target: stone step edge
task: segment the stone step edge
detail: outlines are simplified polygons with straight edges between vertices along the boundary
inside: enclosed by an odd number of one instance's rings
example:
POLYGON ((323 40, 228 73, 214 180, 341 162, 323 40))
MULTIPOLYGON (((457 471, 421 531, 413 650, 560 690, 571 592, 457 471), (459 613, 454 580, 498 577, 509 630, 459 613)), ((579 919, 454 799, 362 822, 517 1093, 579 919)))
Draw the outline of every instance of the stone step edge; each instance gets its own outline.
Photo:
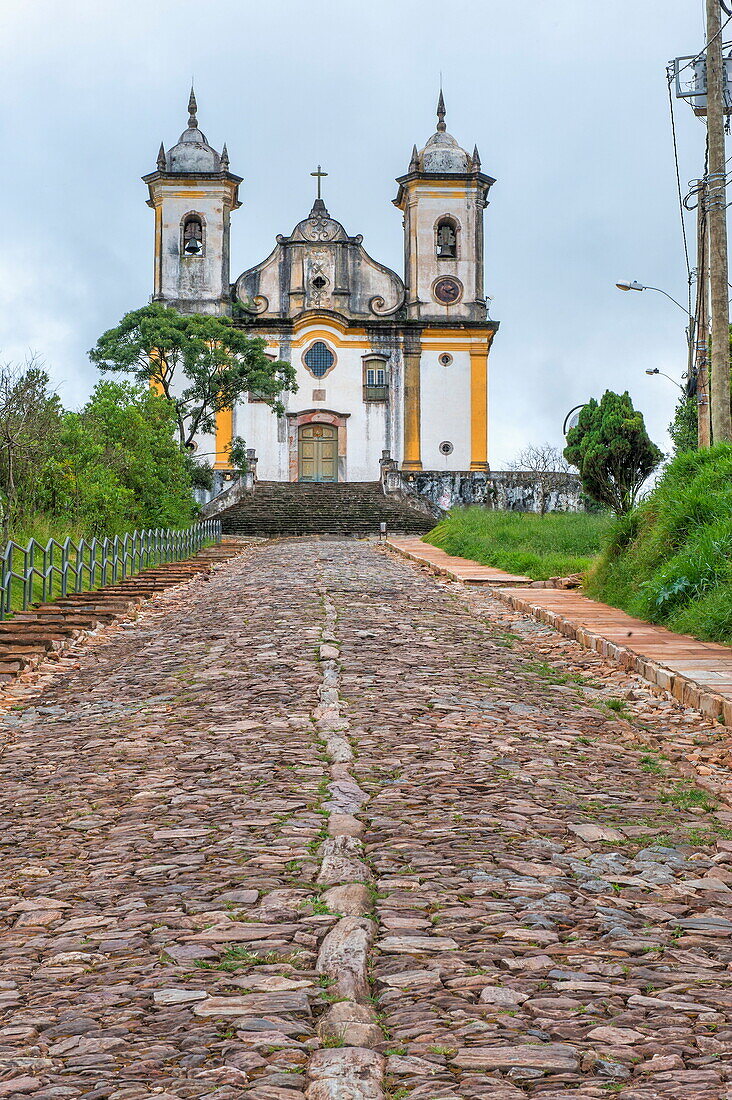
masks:
MULTIPOLYGON (((52 667, 71 650, 93 637, 98 637, 121 621, 129 620, 142 605, 180 585, 186 584, 209 573, 214 568, 245 552, 247 546, 229 542, 223 554, 221 545, 204 548, 184 562, 191 567, 183 576, 177 568, 182 563, 170 562, 170 583, 161 585, 152 593, 130 592, 130 598, 113 612, 105 612, 103 617, 86 616, 89 625, 74 625, 73 632, 53 635, 54 645, 52 649, 34 655, 19 653, 16 659, 8 652, 0 657, 0 691, 6 691, 26 679, 28 674, 36 674, 52 667)), ((67 604, 59 606, 59 622, 68 624, 69 619, 81 619, 72 599, 67 604)), ((20 635, 26 622, 29 626, 48 625, 51 634, 54 624, 36 619, 25 619, 12 617, 2 622, 9 625, 16 623, 20 635)), ((92 598, 105 592, 101 587, 87 594, 92 598)), ((38 635, 33 631, 27 631, 29 643, 38 635)), ((5 699, 0 698, 0 714, 5 708, 5 699)), ((6 646, 9 651, 14 647, 6 646)))
MULTIPOLYGON (((499 577, 472 578, 467 580, 448 567, 408 549, 387 538, 385 545, 392 551, 420 565, 427 566, 436 574, 446 576, 453 580, 464 584, 484 586, 494 589, 499 586, 505 588, 510 586, 523 587, 530 583, 530 578, 521 576, 511 577, 511 574, 504 573, 499 577)), ((459 559, 465 562, 466 566, 473 566, 479 568, 488 568, 467 559, 459 559)))
MULTIPOLYGON (((583 627, 562 615, 539 606, 507 589, 494 589, 493 594, 510 608, 546 625, 602 657, 619 665, 623 670, 634 673, 660 689, 669 693, 682 706, 694 709, 728 728, 732 727, 732 700, 708 690, 689 677, 608 639, 602 635, 583 627)), ((627 725, 634 739, 655 750, 664 752, 683 775, 714 795, 719 802, 719 808, 732 812, 732 785, 727 778, 702 774, 695 763, 688 761, 683 753, 665 737, 635 725, 627 725)))
POLYGON ((503 603, 554 629, 603 657, 613 661, 625 670, 636 674, 669 693, 682 705, 699 711, 709 718, 717 721, 732 729, 732 699, 712 691, 689 676, 636 652, 632 647, 617 644, 601 634, 581 626, 565 616, 536 604, 504 587, 495 590, 495 594, 503 603))

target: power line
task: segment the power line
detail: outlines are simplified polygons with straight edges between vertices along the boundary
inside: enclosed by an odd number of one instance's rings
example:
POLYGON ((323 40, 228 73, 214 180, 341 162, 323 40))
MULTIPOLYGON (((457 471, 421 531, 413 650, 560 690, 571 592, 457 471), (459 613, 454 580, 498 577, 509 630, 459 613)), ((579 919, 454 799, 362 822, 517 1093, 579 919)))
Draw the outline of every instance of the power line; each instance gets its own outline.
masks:
POLYGON ((689 60, 686 64, 677 70, 677 75, 693 65, 697 61, 706 55, 706 51, 709 45, 715 41, 719 37, 730 22, 732 22, 732 15, 729 15, 716 34, 707 42, 705 46, 698 54, 691 58, 689 60))
POLYGON ((674 155, 678 200, 682 233, 685 260, 689 285, 689 302, 691 306, 691 268, 686 228, 684 217, 683 195, 681 185, 680 169, 672 90, 671 89, 672 77, 670 72, 667 72, 667 84, 674 155))

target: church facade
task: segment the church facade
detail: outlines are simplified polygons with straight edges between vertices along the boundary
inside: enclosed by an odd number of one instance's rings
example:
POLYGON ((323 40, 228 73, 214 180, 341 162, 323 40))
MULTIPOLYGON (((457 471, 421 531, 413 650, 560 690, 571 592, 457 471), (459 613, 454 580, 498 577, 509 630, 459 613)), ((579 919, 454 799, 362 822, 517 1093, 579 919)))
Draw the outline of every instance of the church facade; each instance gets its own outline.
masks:
POLYGON ((188 127, 169 151, 161 144, 156 171, 144 176, 155 217, 154 299, 183 311, 227 315, 253 335, 265 339, 268 356, 292 363, 296 371, 298 391, 284 394, 285 414, 279 418, 255 393, 217 417, 216 433, 196 438, 196 454, 223 473, 229 468, 227 445, 238 435, 256 455, 258 479, 276 481, 377 481, 385 457, 404 472, 432 471, 470 476, 488 472, 488 355, 498 324, 489 319, 483 282, 484 254, 483 220, 492 178, 482 171, 477 149, 469 155, 446 130, 444 100, 440 93, 436 130, 421 150, 414 147, 407 172, 398 178, 394 203, 403 214, 404 276, 373 259, 364 249, 361 235, 353 236, 330 215, 320 194, 321 170, 317 171, 318 195, 309 214, 287 235, 279 235, 270 256, 230 281, 230 215, 240 207, 240 178, 231 172, 226 146, 218 154, 198 127, 196 100, 191 92, 188 127))

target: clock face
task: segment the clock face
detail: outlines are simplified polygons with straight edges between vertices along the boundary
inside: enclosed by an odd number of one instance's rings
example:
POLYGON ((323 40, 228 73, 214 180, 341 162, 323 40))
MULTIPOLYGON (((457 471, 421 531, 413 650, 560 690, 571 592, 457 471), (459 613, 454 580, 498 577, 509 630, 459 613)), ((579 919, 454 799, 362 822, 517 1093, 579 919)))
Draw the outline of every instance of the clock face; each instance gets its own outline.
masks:
POLYGON ((435 282, 433 289, 433 293, 436 300, 444 304, 449 305, 456 303, 460 299, 462 292, 462 288, 460 284, 456 279, 449 277, 442 277, 435 282))

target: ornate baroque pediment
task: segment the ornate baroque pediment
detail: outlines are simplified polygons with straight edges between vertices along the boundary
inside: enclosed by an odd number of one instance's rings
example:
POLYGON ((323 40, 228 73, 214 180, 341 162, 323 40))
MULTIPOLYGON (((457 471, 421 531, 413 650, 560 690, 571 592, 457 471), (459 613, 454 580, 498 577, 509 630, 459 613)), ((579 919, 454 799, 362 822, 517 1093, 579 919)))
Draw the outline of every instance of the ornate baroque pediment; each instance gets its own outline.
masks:
POLYGON ((292 318, 310 309, 326 309, 354 319, 371 319, 392 315, 403 305, 405 292, 403 282, 395 272, 373 260, 363 248, 361 235, 350 237, 341 224, 330 216, 322 200, 317 198, 309 216, 297 224, 290 236, 278 235, 275 249, 264 262, 242 273, 235 285, 235 294, 243 309, 253 316, 292 318))

